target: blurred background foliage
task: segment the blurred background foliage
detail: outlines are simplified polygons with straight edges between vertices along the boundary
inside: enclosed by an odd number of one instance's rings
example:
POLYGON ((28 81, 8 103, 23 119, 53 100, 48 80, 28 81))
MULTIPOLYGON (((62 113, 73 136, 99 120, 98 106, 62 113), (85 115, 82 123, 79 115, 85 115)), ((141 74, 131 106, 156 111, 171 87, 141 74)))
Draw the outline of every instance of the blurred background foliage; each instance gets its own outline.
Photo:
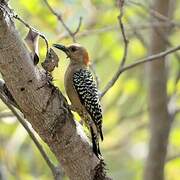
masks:
MULTIPOLYGON (((128 180, 141 180, 145 160, 148 150, 149 133, 148 124, 147 88, 146 65, 141 65, 124 73, 120 77, 116 83, 107 93, 102 99, 102 103, 104 114, 104 128, 105 140, 101 144, 102 152, 104 156, 110 176, 115 180, 125 179, 128 180)), ((77 36, 77 41, 85 46, 89 52, 92 65, 100 80, 99 89, 102 90, 106 84, 112 77, 117 69, 123 54, 123 42, 117 19, 119 12, 115 1, 111 0, 50 0, 48 1, 55 11, 61 14, 65 22, 71 30, 75 30, 79 22, 79 18, 82 17, 82 25, 77 36)), ((31 180, 35 179, 44 180, 48 180, 52 177, 51 173, 36 147, 29 137, 26 132, 16 119, 2 102, 0 102, 0 180, 31 180)), ((72 40, 61 24, 57 19, 49 10, 42 0, 10 0, 10 4, 16 13, 20 16, 29 24, 44 34, 51 44, 55 43, 70 44, 72 40)), ((145 7, 135 4, 134 1, 127 1, 123 19, 126 33, 130 43, 128 53, 127 64, 133 63, 136 60, 148 55, 149 32, 153 23, 150 23, 150 12, 144 7, 148 8, 149 1, 136 0, 135 2, 142 3, 145 7)), ((180 154, 180 115, 177 114, 171 130, 168 152, 168 158, 177 154, 177 158, 167 161, 165 174, 167 180, 179 180, 180 174, 180 159, 178 158, 180 154)), ((167 64, 169 67, 167 88, 168 86, 168 95, 172 96, 176 93, 177 98, 180 94, 180 81, 176 84, 176 76, 180 69, 178 60, 174 55, 170 55, 167 64)), ((64 54, 56 51, 60 58, 59 67, 53 72, 54 82, 57 87, 65 94, 63 83, 64 72, 68 63, 64 54)), ((172 30, 169 38, 172 45, 178 45, 180 33, 180 1, 176 1, 176 6, 173 19, 179 26, 175 26, 172 30)), ((27 35, 28 29, 18 22, 15 23, 23 39, 27 35)), ((40 58, 42 62, 46 52, 44 41, 40 40, 40 58)), ((47 151, 52 160, 57 163, 54 157, 46 145, 44 144, 47 151)), ((180 106, 180 100, 178 97, 175 105, 180 106)))

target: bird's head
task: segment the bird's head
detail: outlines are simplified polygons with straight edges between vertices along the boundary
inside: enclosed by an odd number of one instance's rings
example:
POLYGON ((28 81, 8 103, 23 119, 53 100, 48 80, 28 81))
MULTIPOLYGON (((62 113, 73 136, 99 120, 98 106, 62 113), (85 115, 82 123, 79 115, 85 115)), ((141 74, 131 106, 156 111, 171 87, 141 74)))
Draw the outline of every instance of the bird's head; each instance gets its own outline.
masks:
POLYGON ((75 64, 79 64, 88 66, 89 64, 89 58, 87 50, 82 46, 80 44, 74 43, 76 44, 73 44, 66 46, 58 44, 53 44, 54 47, 61 50, 66 53, 67 57, 69 57, 71 61, 71 63, 75 64))

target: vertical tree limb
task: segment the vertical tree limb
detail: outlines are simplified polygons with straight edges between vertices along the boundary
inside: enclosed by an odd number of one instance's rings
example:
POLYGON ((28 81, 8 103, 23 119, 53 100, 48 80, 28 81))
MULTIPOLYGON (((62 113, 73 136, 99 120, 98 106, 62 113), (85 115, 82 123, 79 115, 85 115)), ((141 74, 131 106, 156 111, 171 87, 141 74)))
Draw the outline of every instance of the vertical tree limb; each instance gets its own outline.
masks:
POLYGON ((97 173, 101 173, 103 176, 103 180, 107 178, 104 167, 102 167, 101 171, 97 171, 97 168, 101 163, 94 154, 88 140, 81 127, 77 122, 73 120, 73 116, 70 110, 66 100, 60 91, 51 84, 46 77, 46 73, 33 64, 33 62, 29 53, 15 29, 12 19, 8 15, 4 9, 9 9, 2 1, 0 5, 4 7, 0 9, 0 70, 3 77, 10 92, 18 105, 25 116, 42 139, 46 142, 61 164, 66 174, 72 180, 93 180, 97 173))
MULTIPOLYGON (((144 172, 144 180, 164 180, 164 168, 167 150, 168 142, 168 138, 170 130, 171 125, 170 116, 168 110, 168 105, 167 90, 166 86, 167 82, 167 71, 165 61, 156 61, 151 63, 148 67, 149 87, 149 104, 150 126, 150 136, 149 151, 144 172)), ((166 49, 166 45, 162 39, 157 32, 162 32, 167 36, 168 29, 160 26, 156 28, 152 28, 151 35, 150 54, 157 53, 162 51, 166 49)), ((164 16, 168 17, 168 11, 170 0, 154 0, 153 7, 156 11, 164 16)), ((159 59, 165 59, 163 57, 159 59)))

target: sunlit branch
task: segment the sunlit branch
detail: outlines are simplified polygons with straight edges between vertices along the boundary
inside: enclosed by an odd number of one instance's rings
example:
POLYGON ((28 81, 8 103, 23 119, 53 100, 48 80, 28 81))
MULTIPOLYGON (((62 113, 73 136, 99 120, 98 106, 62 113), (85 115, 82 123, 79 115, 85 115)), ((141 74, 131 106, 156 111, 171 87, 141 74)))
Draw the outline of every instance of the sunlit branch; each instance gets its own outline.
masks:
POLYGON ((48 41, 44 34, 43 34, 31 26, 20 17, 17 15, 13 15, 13 17, 19 21, 27 27, 27 28, 31 29, 37 33, 42 39, 44 39, 46 46, 47 50, 47 54, 48 52, 49 46, 48 41))
POLYGON ((126 18, 128 22, 131 29, 132 29, 133 33, 135 36, 141 43, 145 48, 148 48, 148 45, 146 41, 145 40, 145 39, 139 30, 140 29, 136 29, 138 28, 131 22, 129 18, 126 18))
MULTIPOLYGON (((52 173, 55 179, 56 180, 60 173, 60 169, 55 166, 50 159, 46 153, 43 147, 37 139, 34 133, 30 128, 28 125, 28 124, 24 118, 19 114, 11 104, 12 103, 11 99, 10 101, 4 92, 3 93, 3 89, 4 88, 0 87, 0 98, 3 102, 11 111, 20 123, 25 129, 31 138, 32 140, 35 144, 42 156, 51 170, 52 173)), ((0 86, 4 85, 3 84, 2 79, 0 82, 0 86)), ((13 104, 15 104, 14 101, 13 104)))
POLYGON ((168 157, 167 156, 166 163, 168 163, 169 162, 177 159, 180 158, 180 153, 179 153, 172 155, 168 157))
POLYGON ((128 44, 129 42, 126 36, 125 29, 124 31, 124 26, 122 20, 124 13, 123 8, 124 4, 124 0, 119 0, 119 4, 120 14, 118 17, 120 27, 123 39, 124 45, 124 51, 120 66, 121 69, 124 65, 127 57, 128 48, 128 44))
MULTIPOLYGON (((119 26, 114 26, 110 25, 112 26, 107 26, 97 29, 93 29, 85 30, 81 32, 80 32, 76 35, 76 39, 77 39, 85 37, 89 37, 89 36, 101 34, 112 31, 119 31, 119 26)), ((150 22, 152 23, 134 25, 134 28, 139 31, 145 30, 150 28, 151 27, 157 27, 162 26, 160 27, 165 27, 169 26, 169 24, 165 22, 160 22, 162 23, 156 22, 150 22)), ((68 33, 63 33, 58 36, 58 40, 60 40, 65 39, 70 37, 68 33)), ((126 30, 128 33, 129 35, 132 30, 131 25, 130 27, 127 23, 126 30)))
POLYGON ((150 13, 150 15, 161 21, 168 23, 170 25, 180 27, 180 23, 177 22, 170 19, 166 16, 165 16, 157 11, 150 7, 148 7, 142 3, 133 1, 132 0, 128 0, 130 1, 127 1, 127 3, 130 3, 140 7, 145 10, 145 11, 150 13))
POLYGON ((11 112, 1 112, 0 115, 0 119, 3 118, 15 117, 14 116, 11 112))
MULTIPOLYGON (((124 31, 124 26, 122 20, 124 13, 123 8, 124 4, 124 0, 119 0, 119 5, 120 15, 119 13, 118 19, 122 35, 124 44, 124 51, 123 56, 120 62, 119 69, 122 69, 123 68, 127 58, 128 46, 129 41, 128 40, 126 36, 125 29, 124 31)), ((103 95, 101 93, 100 99, 103 95)), ((107 92, 106 90, 105 94, 107 92)))
POLYGON ((47 0, 44 0, 44 1, 48 8, 50 10, 52 14, 56 16, 59 21, 60 21, 62 25, 68 33, 71 38, 72 38, 73 42, 76 42, 76 38, 75 37, 76 35, 79 31, 82 23, 82 17, 80 17, 78 25, 75 31, 73 33, 72 31, 66 24, 63 19, 61 15, 56 12, 55 11, 50 5, 47 0))
POLYGON ((167 56, 167 55, 177 51, 180 50, 180 45, 177 46, 173 48, 171 48, 165 51, 152 55, 142 59, 138 60, 134 63, 126 66, 122 68, 119 68, 115 75, 113 77, 108 83, 104 89, 101 94, 101 98, 105 95, 108 90, 115 84, 119 77, 121 73, 125 72, 126 71, 139 65, 144 63, 153 61, 158 59, 159 58, 167 56))

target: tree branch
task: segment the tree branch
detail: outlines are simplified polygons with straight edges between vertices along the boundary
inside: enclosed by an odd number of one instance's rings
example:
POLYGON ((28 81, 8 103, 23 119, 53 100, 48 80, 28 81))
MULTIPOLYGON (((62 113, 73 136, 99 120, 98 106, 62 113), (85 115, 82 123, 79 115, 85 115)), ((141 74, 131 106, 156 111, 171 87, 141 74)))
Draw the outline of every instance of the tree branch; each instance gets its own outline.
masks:
MULTIPOLYGON (((76 39, 77 39, 88 36, 101 34, 104 33, 112 31, 119 31, 119 26, 114 26, 110 25, 112 26, 107 26, 97 29, 91 29, 85 30, 76 34, 76 39)), ((153 26, 153 27, 157 27, 161 26, 162 27, 166 27, 168 26, 169 28, 169 24, 165 22, 161 22, 161 23, 155 21, 155 22, 144 24, 143 24, 134 25, 134 28, 138 31, 140 31, 148 29, 153 26)), ((60 40, 65 39, 69 37, 69 34, 67 33, 62 33, 64 34, 60 34, 57 39, 60 40)), ((126 29, 130 35, 129 31, 130 33, 132 30, 131 26, 127 25, 126 28, 126 29)))
POLYGON ((50 83, 45 72, 33 64, 29 53, 18 34, 11 19, 3 9, 9 8, 5 6, 4 8, 0 8, 0 70, 7 87, 12 96, 26 118, 31 124, 33 128, 48 145, 61 164, 65 172, 71 180, 91 180, 98 175, 102 175, 103 179, 107 179, 105 168, 102 163, 94 154, 88 140, 81 127, 74 119, 66 100, 60 91, 50 83), (99 167, 101 167, 99 171, 99 167))
POLYGON ((61 15, 56 12, 55 11, 50 5, 48 2, 48 0, 44 0, 45 3, 52 14, 56 16, 59 21, 60 21, 62 25, 68 33, 71 38, 72 38, 73 42, 76 42, 76 38, 75 37, 76 35, 79 31, 82 23, 82 17, 80 17, 78 26, 77 27, 75 31, 73 33, 68 26, 66 24, 63 19, 61 15))
POLYGON ((40 32, 39 31, 32 27, 27 23, 20 17, 16 14, 17 15, 13 14, 13 17, 19 21, 28 28, 33 30, 35 32, 43 39, 44 39, 46 46, 47 50, 47 54, 48 52, 49 46, 48 41, 45 36, 45 35, 40 32))
MULTIPOLYGON (((122 35, 124 44, 124 51, 123 56, 120 62, 121 62, 119 66, 119 70, 118 71, 122 69, 123 68, 127 58, 128 46, 129 41, 128 40, 125 33, 124 26, 122 20, 124 13, 123 9, 124 5, 124 0, 119 0, 118 3, 120 12, 120 16, 119 14, 118 19, 122 35)), ((106 87, 102 93, 101 93, 100 97, 101 99, 110 88, 109 84, 110 86, 109 82, 106 87)), ((116 80, 117 80, 119 76, 117 78, 117 73, 119 72, 116 72, 111 81, 111 84, 114 80, 114 83, 112 84, 114 84, 116 80)))
POLYGON ((119 77, 121 73, 138 65, 146 62, 154 60, 160 57, 163 57, 180 49, 180 47, 178 46, 172 49, 170 49, 164 52, 154 55, 148 57, 138 61, 138 62, 132 64, 124 67, 125 62, 127 57, 128 45, 128 41, 126 37, 125 30, 124 32, 124 27, 122 22, 123 12, 124 0, 119 0, 118 3, 120 10, 120 15, 118 17, 121 30, 122 36, 123 36, 124 46, 124 53, 121 62, 117 71, 112 78, 107 84, 104 89, 100 95, 100 97, 101 99, 114 84, 115 84, 119 77))
POLYGON ((0 119, 3 118, 10 118, 15 116, 10 112, 1 112, 0 115, 0 119))
POLYGON ((128 44, 129 42, 126 36, 123 23, 122 20, 124 14, 123 10, 124 4, 124 0, 119 0, 119 4, 120 14, 118 17, 120 27, 123 39, 124 45, 124 52, 121 62, 120 67, 121 69, 124 65, 127 57, 128 48, 128 44))
POLYGON ((142 3, 129 0, 128 3, 134 4, 135 5, 141 7, 144 11, 149 12, 150 15, 154 17, 160 21, 165 22, 172 26, 175 26, 180 27, 180 23, 170 19, 169 17, 165 16, 156 10, 151 7, 148 7, 142 3))
POLYGON ((166 158, 166 163, 171 162, 169 161, 177 160, 175 159, 180 158, 180 153, 179 153, 172 155, 166 158))
POLYGON ((158 60, 159 58, 164 57, 170 54, 179 50, 180 50, 180 45, 177 46, 173 48, 169 48, 168 50, 155 54, 139 60, 136 60, 136 62, 132 64, 126 66, 122 68, 119 68, 115 75, 113 77, 108 83, 104 89, 101 94, 101 97, 103 97, 108 90, 115 84, 121 74, 122 73, 141 64, 148 62, 155 61, 153 60, 158 60))
POLYGON ((21 124, 26 130, 33 141, 40 152, 42 156, 51 170, 54 177, 55 177, 57 173, 57 169, 56 168, 51 161, 47 155, 41 144, 39 142, 35 136, 32 130, 31 130, 26 122, 19 114, 3 95, 0 92, 0 97, 1 99, 16 117, 21 124))
POLYGON ((29 135, 32 140, 35 144, 42 156, 44 160, 45 160, 53 175, 55 180, 60 180, 61 173, 60 169, 53 164, 46 153, 43 147, 37 139, 35 135, 24 118, 18 113, 12 105, 15 105, 15 107, 19 108, 15 101, 11 99, 13 98, 12 97, 10 93, 6 87, 4 82, 0 79, 0 98, 3 102, 11 111, 17 119, 25 129, 29 135), (8 95, 7 93, 8 91, 8 95))

